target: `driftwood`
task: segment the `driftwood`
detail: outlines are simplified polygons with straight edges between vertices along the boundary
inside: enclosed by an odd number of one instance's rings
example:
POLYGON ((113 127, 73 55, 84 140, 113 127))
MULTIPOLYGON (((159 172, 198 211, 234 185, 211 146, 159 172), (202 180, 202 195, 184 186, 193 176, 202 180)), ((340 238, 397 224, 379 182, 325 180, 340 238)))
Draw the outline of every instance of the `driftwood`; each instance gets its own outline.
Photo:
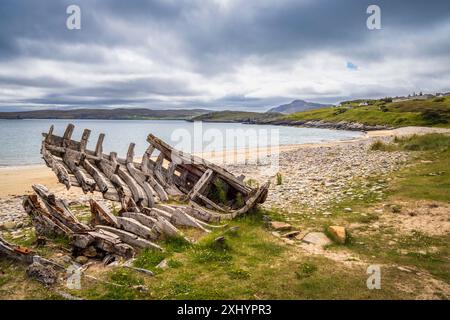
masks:
MULTIPOLYGON (((81 187, 84 192, 92 192, 96 190, 102 193, 105 198, 114 201, 120 201, 124 207, 132 200, 140 211, 168 201, 170 196, 182 197, 190 203, 190 209, 183 210, 183 214, 206 223, 226 218, 231 218, 244 214, 258 204, 264 201, 269 187, 268 182, 258 189, 253 189, 244 184, 242 178, 235 176, 223 168, 198 157, 177 150, 151 134, 147 138, 149 146, 144 154, 140 163, 134 161, 134 143, 130 143, 126 158, 119 158, 115 152, 104 154, 103 149, 104 134, 99 135, 95 150, 86 149, 91 130, 85 129, 80 141, 71 140, 74 127, 71 123, 66 129, 62 137, 54 135, 52 126, 48 133, 43 133, 44 138, 42 144, 41 153, 46 163, 55 173, 61 183, 65 184, 68 189, 72 186, 81 187), (216 188, 214 183, 217 178, 228 186, 227 203, 218 203, 209 196, 211 189, 216 188), (237 199, 238 193, 244 201, 237 199), (160 154, 154 156, 155 151, 160 154)), ((197 223, 187 218, 179 216, 176 221, 199 227, 197 223)), ((122 207, 122 213, 131 210, 122 207)))

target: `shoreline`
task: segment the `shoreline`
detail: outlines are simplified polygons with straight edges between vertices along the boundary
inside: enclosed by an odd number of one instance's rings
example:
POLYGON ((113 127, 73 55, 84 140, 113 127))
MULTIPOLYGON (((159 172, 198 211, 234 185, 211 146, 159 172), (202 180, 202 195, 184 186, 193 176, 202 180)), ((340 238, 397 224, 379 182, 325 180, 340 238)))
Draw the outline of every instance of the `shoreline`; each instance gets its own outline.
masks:
MULTIPOLYGON (((261 157, 269 157, 274 154, 286 152, 305 148, 330 147, 354 143, 363 140, 395 136, 432 133, 433 132, 450 133, 450 129, 423 127, 404 127, 399 129, 383 130, 366 132, 362 135, 353 139, 339 140, 300 144, 293 144, 255 148, 245 148, 215 152, 194 153, 194 155, 200 156, 211 162, 221 165, 243 165, 261 157)), ((0 186, 0 199, 19 196, 23 195, 31 191, 31 185, 38 183, 43 184, 55 192, 65 190, 65 187, 59 183, 54 173, 43 162, 42 164, 20 165, 0 167, 0 179, 2 183, 0 186)), ((140 161, 140 157, 136 157, 136 161, 140 161)))

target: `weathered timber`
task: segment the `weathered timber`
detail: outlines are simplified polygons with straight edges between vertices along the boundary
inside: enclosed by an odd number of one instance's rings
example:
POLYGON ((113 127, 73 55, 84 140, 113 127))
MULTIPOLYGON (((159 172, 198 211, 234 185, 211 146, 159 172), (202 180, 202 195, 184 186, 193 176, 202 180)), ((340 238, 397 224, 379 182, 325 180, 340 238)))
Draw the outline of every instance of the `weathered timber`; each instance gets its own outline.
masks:
POLYGON ((119 217, 117 218, 119 226, 119 227, 126 231, 128 231, 148 240, 155 240, 159 238, 160 234, 156 229, 152 228, 150 228, 142 224, 138 221, 134 219, 125 217, 119 217))
POLYGON ((209 169, 207 169, 198 181, 194 186, 188 195, 188 196, 191 200, 195 200, 197 196, 203 194, 203 193, 208 185, 214 178, 214 174, 213 170, 209 169))
POLYGON ((101 232, 108 232, 117 235, 120 239, 122 241, 130 245, 141 249, 148 248, 159 251, 163 250, 161 247, 154 243, 138 236, 130 232, 107 226, 99 225, 95 228, 101 232))
POLYGON ((36 184, 32 186, 33 189, 39 197, 44 204, 48 212, 53 218, 57 220, 68 228, 73 232, 83 232, 87 231, 91 229, 90 227, 78 221, 78 220, 73 214, 68 207, 65 201, 55 197, 54 194, 50 193, 46 187, 41 185, 36 184))
POLYGON ((50 167, 57 177, 59 182, 63 183, 66 187, 68 191, 69 190, 71 185, 70 178, 69 174, 66 168, 43 146, 41 152, 43 156, 43 158, 46 163, 48 167, 50 167))
POLYGON ((35 228, 36 234, 50 237, 67 235, 72 233, 71 229, 48 213, 40 204, 38 200, 36 195, 29 195, 24 198, 23 202, 23 206, 25 210, 30 217, 35 228))
POLYGON ((233 218, 243 214, 247 212, 253 208, 259 203, 264 202, 267 196, 269 185, 270 187, 270 182, 266 182, 265 184, 256 191, 254 195, 253 195, 248 199, 243 207, 233 212, 232 215, 233 218))
POLYGON ((89 202, 90 204, 90 208, 92 216, 91 223, 91 224, 95 225, 99 225, 98 224, 111 226, 117 228, 118 226, 117 218, 111 213, 101 205, 99 203, 92 199, 91 198, 89 202))
POLYGON ((155 224, 157 221, 156 219, 141 213, 133 212, 124 212, 120 214, 122 215, 121 216, 134 219, 139 222, 145 226, 149 228, 152 228, 155 224))
MULTIPOLYGON (((116 153, 112 151, 109 155, 103 154, 103 146, 104 134, 100 134, 94 151, 87 149, 87 145, 90 135, 90 129, 84 129, 80 142, 72 140, 74 125, 68 125, 62 137, 56 136, 53 131, 53 126, 47 133, 43 133, 44 139, 42 146, 42 153, 47 165, 52 168, 59 180, 68 188, 72 185, 81 187, 85 193, 96 190, 100 191, 106 199, 122 202, 122 207, 129 203, 128 199, 133 199, 139 209, 155 206, 158 202, 167 202, 170 196, 180 197, 182 201, 188 199, 192 203, 197 203, 199 210, 209 208, 219 212, 219 217, 225 217, 236 212, 239 216, 243 211, 251 209, 254 205, 265 200, 265 196, 258 196, 256 201, 253 196, 257 193, 261 195, 267 195, 267 190, 252 189, 243 183, 242 177, 237 177, 221 167, 196 156, 176 150, 163 141, 150 134, 147 139, 149 145, 140 163, 134 163, 134 142, 130 145, 125 159, 118 158, 116 153), (229 195, 241 194, 244 199, 244 206, 238 203, 236 199, 229 199, 226 206, 218 203, 208 197, 208 193, 216 178, 227 184, 230 188, 229 195), (158 155, 153 156, 156 150, 158 155)), ((205 215, 196 211, 197 219, 203 222, 210 222, 203 219, 205 215)), ((187 210, 186 215, 193 217, 187 210)), ((122 208, 122 212, 129 211, 122 208)))
POLYGON ((129 145, 128 153, 127 151, 126 166, 127 168, 129 173, 142 188, 146 194, 147 198, 147 205, 151 207, 155 204, 153 191, 151 185, 147 182, 145 178, 140 175, 138 170, 136 169, 133 161, 134 155, 134 149, 135 145, 136 144, 132 143, 129 145))
POLYGON ((151 133, 146 140, 162 152, 167 158, 172 159, 174 156, 178 158, 177 163, 181 166, 184 164, 192 164, 196 165, 204 172, 209 168, 221 176, 221 178, 225 180, 240 192, 246 195, 250 193, 251 189, 244 184, 236 177, 229 172, 222 168, 199 157, 182 152, 175 149, 153 135, 151 133))
POLYGON ((79 153, 67 148, 64 154, 63 161, 74 174, 84 193, 92 192, 96 189, 96 184, 95 180, 87 176, 83 169, 79 166, 81 160, 79 154, 79 153))
POLYGON ((27 248, 19 246, 14 245, 9 243, 2 238, 0 236, 0 257, 6 257, 6 258, 22 262, 27 263, 29 264, 33 262, 33 252, 27 248))

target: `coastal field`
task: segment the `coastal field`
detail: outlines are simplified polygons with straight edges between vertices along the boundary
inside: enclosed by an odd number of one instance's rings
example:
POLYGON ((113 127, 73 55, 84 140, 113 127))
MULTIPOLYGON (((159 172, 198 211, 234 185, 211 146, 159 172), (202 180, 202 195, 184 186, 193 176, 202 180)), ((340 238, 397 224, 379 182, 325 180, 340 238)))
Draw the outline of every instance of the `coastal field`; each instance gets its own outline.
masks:
MULTIPOLYGON (((449 243, 450 239, 450 134, 448 129, 407 127, 399 129, 371 132, 360 138, 352 141, 282 146, 279 156, 279 168, 275 175, 263 163, 248 164, 248 156, 256 156, 255 150, 243 150, 236 155, 236 162, 226 164, 227 169, 238 175, 244 173, 248 185, 259 185, 268 179, 272 182, 268 198, 261 208, 239 219, 230 222, 228 226, 206 235, 187 229, 183 231, 197 243, 190 244, 177 239, 161 244, 167 250, 163 253, 141 252, 134 263, 136 267, 152 270, 155 276, 144 275, 122 267, 94 264, 85 268, 81 290, 69 289, 62 285, 48 289, 26 276, 25 266, 1 260, 0 265, 0 299, 60 299, 76 297, 86 299, 407 299, 450 299, 449 243), (367 268, 373 264, 381 269, 381 288, 369 290, 367 286, 367 268), (340 239, 329 226, 345 227, 345 239, 340 239), (226 242, 219 244, 213 240, 223 235, 226 242), (315 235, 311 240, 305 241, 305 235, 315 235)), ((66 239, 48 239, 46 246, 39 246, 30 221, 21 206, 22 197, 33 183, 45 184, 68 201, 72 209, 83 222, 89 220, 88 199, 92 197, 114 210, 117 205, 105 200, 98 194, 83 194, 74 188, 69 191, 58 185, 51 170, 41 165, 22 168, 5 168, 0 170, 0 235, 10 242, 30 247, 41 255, 64 264, 71 262, 70 247, 66 239)), ((214 162, 222 162, 223 153, 205 156, 214 162)))
POLYGON ((224 111, 205 114, 195 117, 191 120, 198 120, 212 122, 236 122, 269 123, 288 125, 305 125, 305 122, 310 122, 309 126, 313 127, 317 126, 322 128, 321 124, 313 123, 318 121, 328 124, 328 127, 333 127, 333 125, 342 122, 353 124, 360 124, 366 126, 379 126, 389 128, 394 128, 410 126, 428 126, 450 128, 450 96, 445 97, 437 97, 424 100, 414 99, 403 101, 395 102, 390 98, 374 100, 355 100, 342 103, 338 106, 332 106, 292 113, 286 115, 275 113, 238 112, 224 111))

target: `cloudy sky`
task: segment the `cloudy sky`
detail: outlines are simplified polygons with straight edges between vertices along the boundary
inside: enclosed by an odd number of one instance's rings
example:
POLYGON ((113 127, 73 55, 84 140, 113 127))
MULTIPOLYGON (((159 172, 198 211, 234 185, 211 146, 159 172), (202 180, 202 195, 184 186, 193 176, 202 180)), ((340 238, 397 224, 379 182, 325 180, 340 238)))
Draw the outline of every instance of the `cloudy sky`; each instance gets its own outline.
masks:
POLYGON ((309 0, 156 0, 152 1, 48 0, 2 0, 0 4, 0 110, 25 110, 41 108, 116 107, 239 109, 259 111, 296 99, 332 103, 352 98, 395 96, 417 91, 431 92, 450 91, 450 1, 350 0, 331 1, 309 0), (367 7, 376 3, 381 9, 381 30, 370 30, 366 27, 367 7), (81 30, 68 30, 66 7, 76 3, 81 9, 81 30))

